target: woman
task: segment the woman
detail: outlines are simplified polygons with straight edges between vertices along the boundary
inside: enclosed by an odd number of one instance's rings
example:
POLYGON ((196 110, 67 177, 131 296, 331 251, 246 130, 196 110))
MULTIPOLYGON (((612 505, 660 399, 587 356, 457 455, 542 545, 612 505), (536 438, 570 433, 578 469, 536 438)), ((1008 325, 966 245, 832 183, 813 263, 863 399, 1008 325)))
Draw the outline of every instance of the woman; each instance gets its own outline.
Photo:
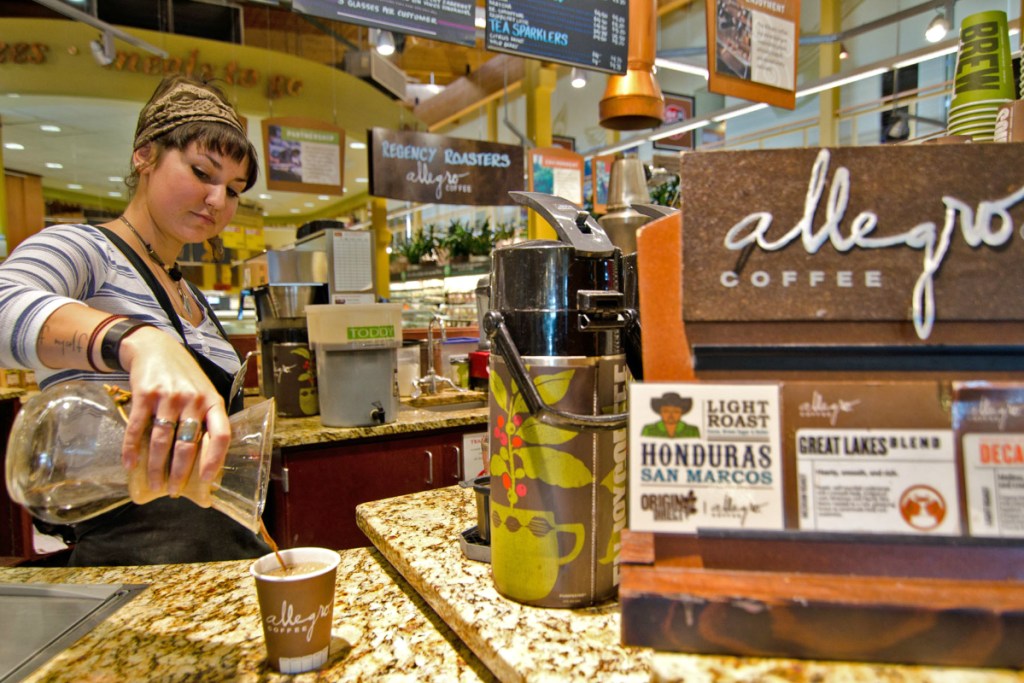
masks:
POLYGON ((131 407, 121 457, 126 469, 137 463, 145 435, 149 432, 148 475, 154 489, 166 482, 172 495, 142 506, 131 504, 73 527, 70 565, 150 564, 251 558, 270 551, 262 541, 223 514, 176 497, 193 466, 202 430, 210 437, 199 471, 203 480, 212 480, 222 465, 231 438, 227 407, 241 399, 227 394, 241 363, 201 294, 183 280, 175 260, 185 244, 215 239, 236 212, 240 194, 255 184, 258 158, 235 111, 218 89, 180 76, 165 78, 139 115, 127 185, 133 194, 122 216, 101 226, 61 225, 50 227, 24 241, 0 267, 0 366, 33 368, 42 387, 69 380, 115 384, 132 392, 131 407))

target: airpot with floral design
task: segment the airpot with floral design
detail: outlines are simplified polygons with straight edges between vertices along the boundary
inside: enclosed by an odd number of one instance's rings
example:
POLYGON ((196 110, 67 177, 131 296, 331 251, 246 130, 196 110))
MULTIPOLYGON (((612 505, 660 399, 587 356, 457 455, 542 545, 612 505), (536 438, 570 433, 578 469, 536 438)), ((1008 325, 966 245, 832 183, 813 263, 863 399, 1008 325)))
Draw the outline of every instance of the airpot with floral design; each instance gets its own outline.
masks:
POLYGON ((559 240, 534 240, 496 249, 492 258, 491 307, 482 324, 492 344, 490 360, 489 439, 491 487, 491 561, 496 590, 512 600, 545 607, 581 607, 613 598, 617 591, 620 535, 626 525, 627 383, 630 378, 621 332, 636 323, 635 311, 622 307, 621 254, 594 219, 567 200, 539 193, 512 192, 513 199, 537 211, 556 230, 559 240))

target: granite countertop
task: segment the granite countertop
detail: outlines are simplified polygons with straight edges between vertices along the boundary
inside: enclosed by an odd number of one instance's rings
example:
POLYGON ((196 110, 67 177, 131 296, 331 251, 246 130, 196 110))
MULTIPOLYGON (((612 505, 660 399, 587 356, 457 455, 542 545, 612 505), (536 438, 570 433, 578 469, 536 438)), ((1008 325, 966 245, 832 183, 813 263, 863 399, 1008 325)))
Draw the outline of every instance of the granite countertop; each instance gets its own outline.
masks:
POLYGON ((274 448, 301 446, 310 444, 407 434, 472 425, 487 425, 488 411, 487 406, 466 408, 414 407, 402 402, 396 421, 387 424, 365 427, 334 427, 322 425, 319 416, 297 418, 277 417, 275 423, 274 448))
POLYGON ((19 387, 0 387, 0 400, 8 400, 22 397, 28 393, 26 389, 19 387))
POLYGON ((360 548, 341 552, 332 629, 331 657, 325 670, 289 677, 277 674, 267 663, 254 584, 249 572, 250 561, 140 567, 74 568, 0 568, 0 583, 151 584, 146 589, 24 680, 53 682, 104 681, 270 681, 281 680, 312 681, 417 680, 439 678, 450 681, 493 680, 492 675, 374 549, 360 548))
POLYGON ((578 610, 549 609, 526 606, 500 596, 494 587, 488 564, 465 559, 458 541, 461 532, 477 523, 474 491, 455 486, 361 505, 356 509, 359 526, 381 552, 453 630, 502 681, 546 681, 552 678, 627 681, 786 681, 804 683, 815 681, 840 681, 851 683, 1024 683, 1024 672, 799 660, 657 653, 647 648, 620 645, 620 614, 617 601, 578 610))

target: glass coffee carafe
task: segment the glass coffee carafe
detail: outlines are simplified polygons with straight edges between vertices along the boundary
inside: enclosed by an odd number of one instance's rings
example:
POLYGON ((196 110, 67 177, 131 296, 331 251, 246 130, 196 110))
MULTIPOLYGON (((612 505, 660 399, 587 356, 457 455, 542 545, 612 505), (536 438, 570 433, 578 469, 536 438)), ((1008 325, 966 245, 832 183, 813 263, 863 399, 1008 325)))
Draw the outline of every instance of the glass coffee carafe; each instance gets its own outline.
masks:
MULTIPOLYGON (((149 489, 146 464, 148 449, 145 442, 137 465, 130 471, 122 467, 121 456, 126 420, 124 409, 106 388, 85 382, 75 381, 53 385, 28 399, 15 419, 7 446, 6 479, 9 496, 41 521, 59 524, 79 523, 132 501, 140 505, 168 494, 166 486, 161 490, 149 489)), ((259 533, 269 480, 275 410, 272 398, 230 416, 232 438, 223 468, 212 482, 201 482, 198 472, 201 454, 196 457, 194 467, 181 493, 201 507, 212 507, 253 531, 259 533)), ((202 450, 208 445, 206 436, 199 442, 202 450)))

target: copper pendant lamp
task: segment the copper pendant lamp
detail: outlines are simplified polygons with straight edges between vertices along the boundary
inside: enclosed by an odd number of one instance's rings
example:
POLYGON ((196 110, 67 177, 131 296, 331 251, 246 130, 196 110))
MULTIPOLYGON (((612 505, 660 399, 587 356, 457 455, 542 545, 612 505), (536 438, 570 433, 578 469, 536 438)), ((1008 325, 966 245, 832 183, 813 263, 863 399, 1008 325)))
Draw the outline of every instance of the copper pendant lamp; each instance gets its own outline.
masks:
POLYGON ((613 75, 609 77, 604 95, 599 104, 599 119, 602 127, 614 130, 637 130, 654 128, 661 124, 664 118, 664 100, 660 89, 653 75, 656 43, 655 0, 629 0, 629 25, 627 73, 623 75, 613 75))

